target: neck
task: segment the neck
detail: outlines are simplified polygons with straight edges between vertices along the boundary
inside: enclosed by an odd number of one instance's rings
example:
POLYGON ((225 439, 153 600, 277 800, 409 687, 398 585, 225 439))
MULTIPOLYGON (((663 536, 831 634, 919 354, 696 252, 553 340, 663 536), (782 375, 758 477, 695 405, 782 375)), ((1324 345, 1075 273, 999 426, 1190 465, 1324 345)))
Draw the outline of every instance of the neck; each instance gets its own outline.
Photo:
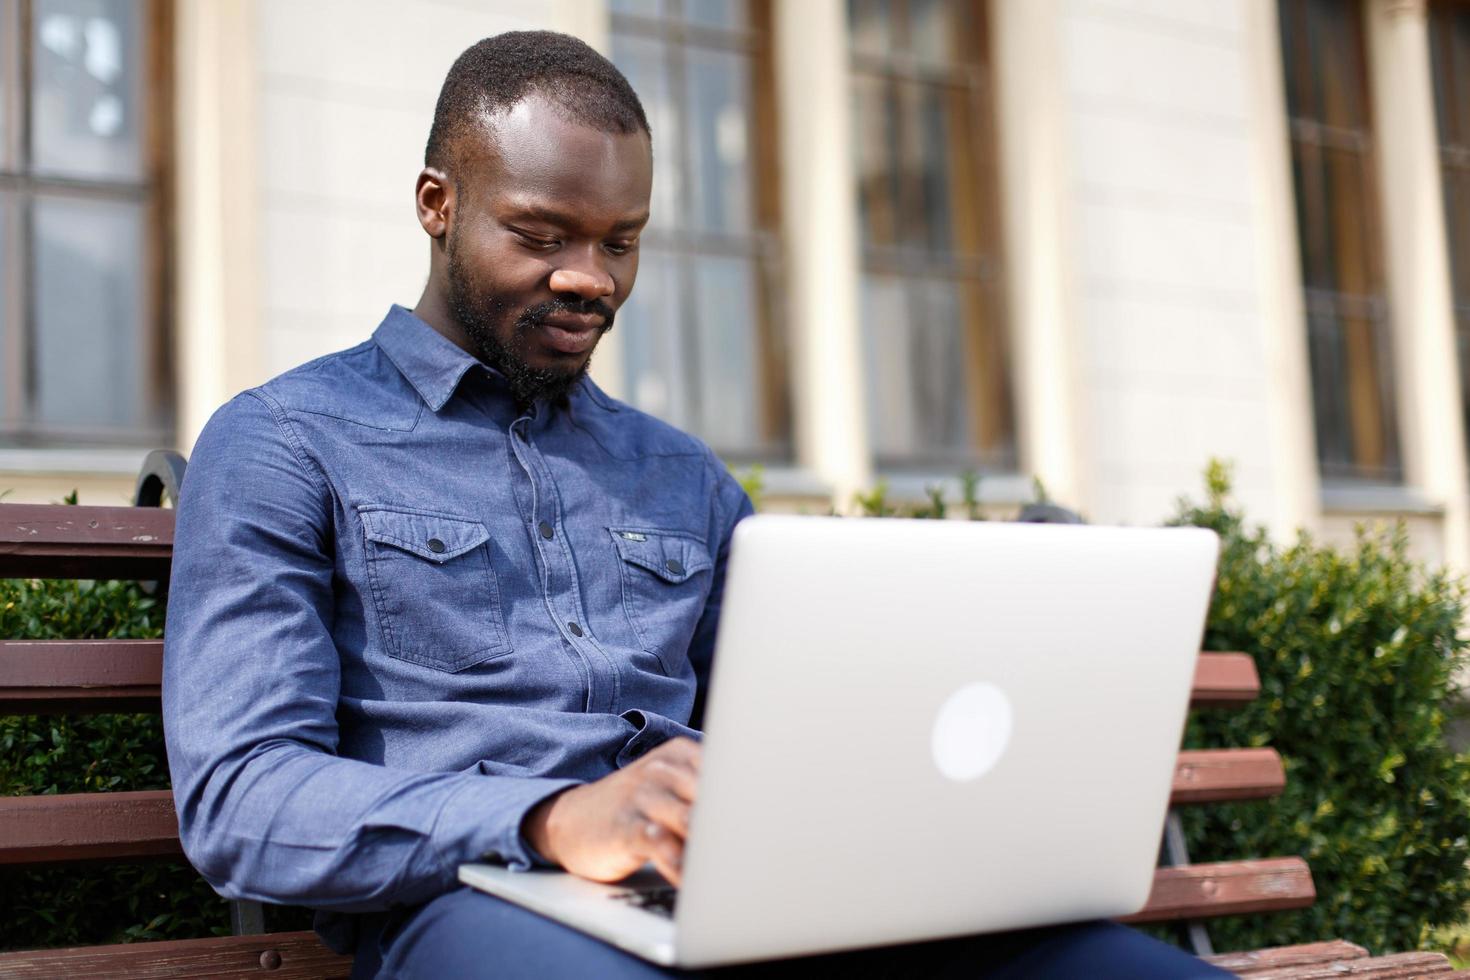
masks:
POLYGON ((437 332, 466 352, 478 358, 478 353, 450 307, 445 290, 436 288, 432 275, 412 312, 437 332))

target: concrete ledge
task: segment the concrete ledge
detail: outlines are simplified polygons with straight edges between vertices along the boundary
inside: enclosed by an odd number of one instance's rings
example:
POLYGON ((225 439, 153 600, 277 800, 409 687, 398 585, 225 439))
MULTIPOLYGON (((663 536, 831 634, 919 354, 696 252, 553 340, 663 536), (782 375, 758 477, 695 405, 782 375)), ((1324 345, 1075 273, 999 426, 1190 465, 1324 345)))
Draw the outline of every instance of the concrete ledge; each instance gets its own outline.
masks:
POLYGON ((149 449, 87 448, 0 448, 0 475, 22 475, 27 476, 50 475, 82 476, 93 475, 106 476, 127 475, 136 477, 149 449))
POLYGON ((1397 485, 1338 483, 1323 485, 1321 493, 1322 508, 1325 514, 1358 514, 1424 516, 1442 516, 1446 510, 1443 503, 1432 500, 1416 488, 1397 485))

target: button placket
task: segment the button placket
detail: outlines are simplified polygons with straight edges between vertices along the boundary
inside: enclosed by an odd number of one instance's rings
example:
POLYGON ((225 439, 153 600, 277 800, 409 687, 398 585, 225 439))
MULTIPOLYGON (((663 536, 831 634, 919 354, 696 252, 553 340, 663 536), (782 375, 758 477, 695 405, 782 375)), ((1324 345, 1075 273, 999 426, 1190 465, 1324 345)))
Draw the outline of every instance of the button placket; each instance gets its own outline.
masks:
POLYGON ((548 610, 557 621, 569 648, 573 650, 584 666, 589 685, 586 704, 588 711, 610 711, 618 704, 620 684, 617 664, 598 644, 585 625, 576 568, 571 559, 567 539, 557 540, 557 522, 555 481, 534 443, 527 440, 512 444, 512 448, 532 485, 532 517, 542 545, 537 550, 541 555, 544 577, 544 600, 548 610))

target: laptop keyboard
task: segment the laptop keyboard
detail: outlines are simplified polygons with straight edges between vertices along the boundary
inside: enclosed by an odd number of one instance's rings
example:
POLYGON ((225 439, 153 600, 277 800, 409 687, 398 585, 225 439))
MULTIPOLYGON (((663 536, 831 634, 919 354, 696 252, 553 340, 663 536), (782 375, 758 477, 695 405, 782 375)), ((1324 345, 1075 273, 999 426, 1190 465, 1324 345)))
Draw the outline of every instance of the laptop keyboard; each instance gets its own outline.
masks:
POLYGON ((629 890, 615 893, 608 897, 625 902, 635 907, 666 918, 672 918, 674 914, 678 890, 671 886, 660 886, 650 888, 629 890))

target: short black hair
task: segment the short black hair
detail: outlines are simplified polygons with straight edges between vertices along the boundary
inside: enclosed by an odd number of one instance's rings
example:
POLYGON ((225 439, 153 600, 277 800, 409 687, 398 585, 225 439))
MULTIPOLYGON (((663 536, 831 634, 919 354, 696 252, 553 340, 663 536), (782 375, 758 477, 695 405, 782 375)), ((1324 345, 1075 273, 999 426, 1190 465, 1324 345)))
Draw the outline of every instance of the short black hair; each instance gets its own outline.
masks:
POLYGON ((512 107, 533 91, 546 96, 575 121, 604 131, 626 134, 640 130, 652 136, 642 104, 624 75, 608 60, 576 37, 549 31, 516 31, 485 38, 463 52, 451 67, 440 92, 425 153, 425 165, 445 169, 451 165, 454 143, 476 125, 479 117, 512 107))

